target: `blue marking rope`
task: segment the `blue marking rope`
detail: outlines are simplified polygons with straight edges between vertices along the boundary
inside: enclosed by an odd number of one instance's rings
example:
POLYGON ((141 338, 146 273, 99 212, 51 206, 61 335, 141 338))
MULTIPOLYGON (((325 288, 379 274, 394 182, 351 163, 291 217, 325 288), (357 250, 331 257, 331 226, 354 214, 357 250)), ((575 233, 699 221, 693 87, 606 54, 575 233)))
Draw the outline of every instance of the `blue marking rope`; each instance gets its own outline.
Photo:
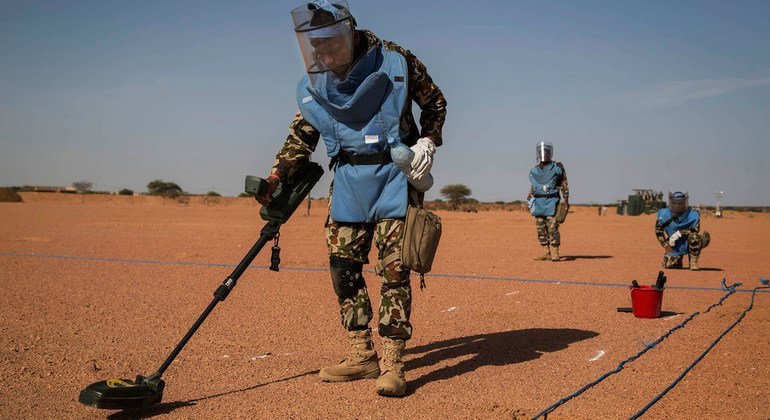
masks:
MULTIPOLYGON (((41 254, 6 253, 0 252, 0 257, 17 257, 47 259, 63 259, 85 261, 99 261, 138 264, 171 265, 208 267, 235 267, 237 264, 178 261, 168 261, 137 259, 127 259, 104 257, 91 257, 41 254)), ((498 281, 511 281, 525 283, 558 284, 629 288, 625 283, 610 283, 570 280, 529 279, 514 277, 501 277, 477 275, 465 275, 446 273, 432 273, 425 277, 485 280, 498 281)), ((725 289, 714 287, 680 286, 665 286, 669 289, 700 291, 722 291, 725 289)), ((287 267, 281 266, 281 270, 292 271, 303 271, 326 272, 329 268, 307 267, 287 267)), ((251 265, 250 268, 265 269, 269 266, 261 265, 251 265)), ((752 293, 751 289, 736 289, 736 292, 752 293)), ((770 293, 770 290, 763 290, 759 292, 770 293)), ((375 272, 370 269, 365 271, 371 273, 375 272)))
POLYGON ((638 412, 630 417, 630 419, 634 420, 640 417, 662 398, 682 380, 689 372, 693 368, 716 346, 723 337, 727 334, 737 325, 741 322, 746 315, 753 307, 757 290, 763 289, 769 289, 770 286, 761 286, 755 288, 752 292, 750 303, 747 307, 730 326, 723 331, 685 370, 667 387, 659 394, 656 396, 638 412))
POLYGON ((570 400, 580 395, 592 387, 598 384, 610 376, 621 371, 627 363, 634 361, 656 346, 672 334, 677 330, 682 328, 693 319, 702 313, 707 313, 717 306, 721 305, 725 300, 736 292, 736 289, 741 283, 736 283, 730 286, 726 286, 726 280, 723 279, 722 284, 723 290, 727 291, 717 302, 708 307, 705 311, 701 312, 696 311, 690 315, 683 321, 666 332, 653 342, 648 344, 641 350, 637 353, 619 363, 617 367, 605 373, 595 380, 585 385, 573 393, 567 396, 562 398, 555 403, 535 415, 532 420, 542 417, 546 418, 549 413, 570 400))

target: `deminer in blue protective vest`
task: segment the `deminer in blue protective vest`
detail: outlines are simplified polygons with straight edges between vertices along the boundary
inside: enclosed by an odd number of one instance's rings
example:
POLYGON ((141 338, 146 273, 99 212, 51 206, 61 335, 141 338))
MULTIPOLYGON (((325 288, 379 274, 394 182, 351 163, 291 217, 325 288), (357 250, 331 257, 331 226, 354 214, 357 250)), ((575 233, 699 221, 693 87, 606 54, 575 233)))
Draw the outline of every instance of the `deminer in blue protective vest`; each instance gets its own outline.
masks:
POLYGON ((416 190, 430 174, 436 147, 442 144, 441 131, 446 115, 446 101, 420 61, 410 52, 391 42, 381 40, 370 31, 357 29, 346 0, 315 0, 294 9, 291 14, 307 73, 299 82, 296 97, 300 111, 291 124, 288 138, 276 157, 271 175, 267 179, 270 189, 257 200, 266 205, 279 183, 292 175, 300 163, 308 159, 322 137, 334 173, 326 231, 332 283, 340 308, 340 320, 349 337, 349 355, 340 363, 322 368, 319 374, 322 381, 346 381, 377 377, 375 388, 380 395, 401 396, 407 391, 402 358, 406 342, 412 336, 410 270, 402 265, 400 257, 407 206, 421 204, 424 191, 416 190), (378 330, 383 342, 382 360, 378 360, 368 323, 374 316, 362 270, 368 259, 373 240, 379 251, 379 264, 375 268, 376 274, 382 277, 378 330), (390 147, 409 147, 414 155, 411 164, 396 166, 391 158, 390 147), (419 129, 411 109, 413 100, 421 108, 419 129))
POLYGON ((700 235, 700 213, 688 206, 688 193, 676 192, 669 194, 669 207, 658 210, 655 228, 656 237, 666 252, 663 261, 663 268, 682 268, 684 255, 689 255, 689 270, 699 270, 698 260, 702 249, 708 246, 710 242, 710 235, 707 231, 700 235))
POLYGON ((535 217, 536 227, 539 242, 542 248, 542 254, 534 259, 539 260, 550 260, 556 262, 560 260, 559 251, 560 243, 559 222, 556 217, 557 208, 562 198, 564 201, 565 211, 569 210, 569 187, 566 172, 562 163, 553 161, 554 149, 552 143, 540 141, 536 147, 536 158, 537 164, 529 170, 529 178, 531 185, 530 191, 527 197, 531 215, 535 217))

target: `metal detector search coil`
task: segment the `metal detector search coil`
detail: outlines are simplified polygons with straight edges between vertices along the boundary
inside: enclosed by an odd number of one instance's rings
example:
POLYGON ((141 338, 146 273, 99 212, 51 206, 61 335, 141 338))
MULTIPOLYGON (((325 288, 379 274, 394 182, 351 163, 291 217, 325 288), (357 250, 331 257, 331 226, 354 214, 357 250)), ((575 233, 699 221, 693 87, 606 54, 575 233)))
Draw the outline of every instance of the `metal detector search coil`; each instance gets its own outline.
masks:
MULTIPOLYGON (((280 226, 287 221, 299 205, 306 197, 323 174, 323 169, 317 163, 307 162, 302 164, 299 171, 287 182, 281 184, 273 195, 270 205, 263 207, 260 212, 261 218, 267 221, 260 233, 260 237, 232 272, 215 290, 213 299, 165 360, 158 370, 146 377, 140 375, 133 381, 126 379, 110 379, 90 384, 80 392, 79 403, 102 409, 117 409, 121 410, 145 408, 161 402, 165 385, 161 377, 219 302, 224 301, 237 284, 239 278, 269 241, 275 240, 271 262, 271 270, 277 271, 280 260, 278 244, 280 226)), ((262 195, 267 187, 267 182, 259 177, 246 176, 245 192, 255 196, 262 195)))
POLYGON ((141 376, 138 376, 135 382, 128 379, 111 379, 93 383, 81 391, 79 398, 80 403, 102 409, 129 409, 144 408, 160 402, 162 398, 165 383, 161 380, 154 384, 151 383, 141 376))

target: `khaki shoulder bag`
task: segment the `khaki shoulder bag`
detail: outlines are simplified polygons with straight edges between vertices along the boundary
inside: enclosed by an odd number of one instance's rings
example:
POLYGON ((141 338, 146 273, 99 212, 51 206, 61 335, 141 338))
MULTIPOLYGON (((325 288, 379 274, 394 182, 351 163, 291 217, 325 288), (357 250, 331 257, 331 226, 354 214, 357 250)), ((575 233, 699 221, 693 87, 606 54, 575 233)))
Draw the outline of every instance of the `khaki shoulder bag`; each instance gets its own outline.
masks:
POLYGON ((403 266, 420 274, 421 279, 420 288, 425 288, 424 274, 430 272, 438 247, 442 232, 441 218, 434 213, 418 207, 408 206, 403 235, 403 244, 400 252, 396 252, 387 256, 375 266, 375 271, 379 276, 386 266, 396 260, 400 259, 403 266))

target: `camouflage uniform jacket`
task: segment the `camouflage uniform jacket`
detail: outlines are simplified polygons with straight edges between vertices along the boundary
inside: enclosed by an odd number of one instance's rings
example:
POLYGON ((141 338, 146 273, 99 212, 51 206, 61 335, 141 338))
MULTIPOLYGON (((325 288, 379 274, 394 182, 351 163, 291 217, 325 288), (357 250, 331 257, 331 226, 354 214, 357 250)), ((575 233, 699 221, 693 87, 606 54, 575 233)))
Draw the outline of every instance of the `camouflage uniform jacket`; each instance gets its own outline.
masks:
MULTIPOLYGON (((442 143, 442 129, 446 115, 446 101, 441 91, 428 74, 425 65, 414 55, 409 51, 390 41, 383 41, 385 49, 398 52, 406 58, 409 74, 409 101, 400 122, 402 128, 410 133, 408 137, 401 140, 408 146, 414 145, 420 137, 428 137, 439 147, 442 143), (411 106, 412 101, 416 102, 421 110, 419 122, 422 129, 418 129, 413 117, 411 106)), ((308 159, 317 146, 320 136, 319 131, 314 127, 298 112, 290 125, 289 134, 283 146, 276 156, 272 171, 276 175, 283 180, 288 176, 292 175, 292 171, 296 166, 297 162, 308 159)), ((372 32, 367 30, 357 31, 366 43, 365 51, 380 42, 379 38, 372 32)))
MULTIPOLYGON (((569 186, 565 168, 561 162, 554 162, 562 171, 562 175, 560 180, 556 187, 560 191, 562 196, 565 201, 569 201, 569 186)), ((527 197, 528 200, 534 196, 534 187, 531 185, 529 193, 527 197)))

